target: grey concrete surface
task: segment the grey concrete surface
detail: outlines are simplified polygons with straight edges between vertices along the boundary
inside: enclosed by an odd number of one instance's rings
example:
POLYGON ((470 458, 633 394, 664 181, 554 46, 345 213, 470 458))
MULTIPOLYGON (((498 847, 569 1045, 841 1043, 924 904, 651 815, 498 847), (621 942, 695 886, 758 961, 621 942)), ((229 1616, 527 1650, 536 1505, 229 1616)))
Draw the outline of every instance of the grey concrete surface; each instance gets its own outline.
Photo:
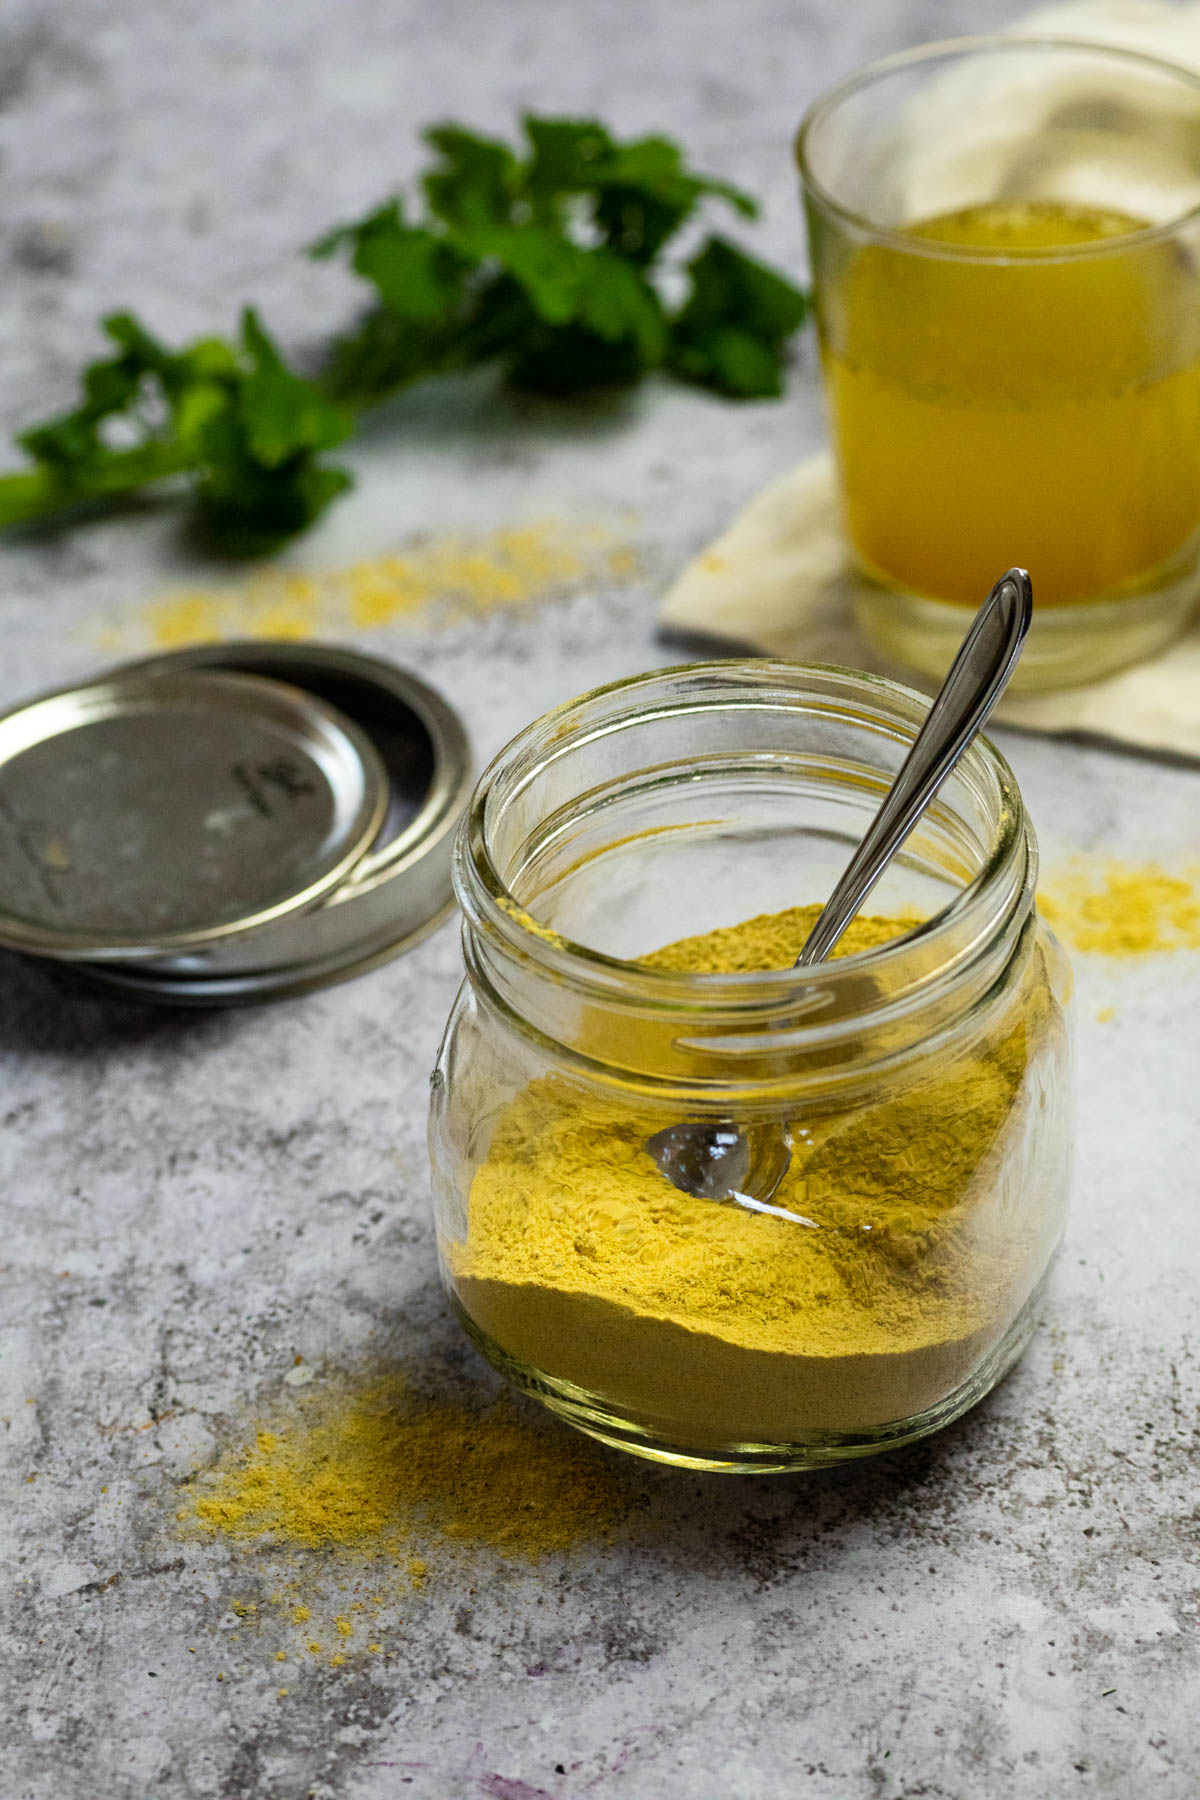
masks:
MULTIPOLYGON (((300 1354, 315 1368, 421 1356, 466 1392, 491 1381, 460 1340, 436 1289, 423 1140, 426 1076, 459 973, 453 928, 372 977, 273 1009, 182 1020, 70 996, 13 958, 0 961, 4 1472, 1 1791, 6 1800, 78 1796, 318 1800, 561 1800, 804 1796, 806 1800, 1189 1800, 1200 1788, 1196 1447, 1198 1364, 1200 965, 1193 955, 1122 967, 1080 963, 1079 1193, 1045 1322, 1023 1366, 985 1405, 940 1438, 876 1464, 793 1481, 637 1473, 656 1532, 535 1566, 487 1564, 412 1598, 385 1655, 293 1674, 283 1698, 269 1653, 228 1607, 272 1580, 270 1564, 177 1540, 174 1484, 241 1434, 300 1354)), ((314 340, 354 304, 344 277, 295 254, 321 227, 364 208, 417 166, 417 128, 443 116, 505 130, 520 107, 599 111, 622 129, 678 132, 700 163, 761 193, 766 215, 748 239, 785 266, 803 263, 788 140, 806 97, 874 51, 1014 17, 1016 5, 905 0, 339 0, 55 0, 0 8, 0 412, 6 433, 68 398, 102 310, 131 302, 168 335, 227 328, 250 297, 292 345, 314 340)), ((356 450, 361 490, 293 560, 342 561, 358 548, 554 515, 631 532, 643 572, 524 614, 370 637, 444 688, 488 754, 533 713, 576 690, 679 655, 654 638, 661 585, 745 496, 821 437, 814 368, 804 352, 785 402, 739 408, 663 386, 624 405, 569 417, 474 386, 395 404, 356 450)), ((195 569, 162 508, 0 549, 0 703, 83 674, 101 662, 93 625, 195 569)), ((1182 861, 1200 850, 1200 772, 1006 734, 1049 860, 1078 848, 1182 861)))

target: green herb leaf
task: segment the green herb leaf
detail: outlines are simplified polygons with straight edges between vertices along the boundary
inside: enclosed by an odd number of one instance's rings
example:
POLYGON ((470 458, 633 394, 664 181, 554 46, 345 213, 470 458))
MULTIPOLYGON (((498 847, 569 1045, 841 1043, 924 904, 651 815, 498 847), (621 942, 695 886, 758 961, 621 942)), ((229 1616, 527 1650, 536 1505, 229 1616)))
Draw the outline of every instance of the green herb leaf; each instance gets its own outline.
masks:
POLYGON ((679 150, 666 139, 650 137, 621 147, 601 174, 596 211, 597 220, 612 248, 640 263, 651 262, 704 198, 718 198, 732 205, 745 216, 753 217, 757 210, 752 198, 727 184, 687 173, 679 150))
POLYGON ((782 277, 721 239, 713 237, 688 266, 691 294, 671 322, 670 367, 686 379, 738 398, 771 397, 781 392, 784 344, 807 315, 807 298, 782 277))
POLYGON ((353 404, 367 405, 411 381, 457 367, 472 358, 464 337, 468 281, 476 261, 444 232, 406 223, 400 200, 394 198, 359 222, 333 231, 311 248, 314 257, 349 250, 353 269, 375 287, 381 304, 355 332, 336 341, 323 384, 332 395, 353 404))
POLYGON ((312 524, 329 503, 351 485, 351 476, 343 470, 318 464, 303 451, 275 465, 265 465, 253 455, 246 426, 233 406, 209 418, 201 437, 202 461, 195 492, 207 530, 215 543, 228 554, 263 555, 312 524))
POLYGON ((353 269, 376 287, 383 303, 396 315, 424 325, 447 320, 461 302, 464 277, 471 264, 444 237, 426 228, 406 224, 401 201, 395 197, 356 224, 340 227, 317 242, 310 253, 321 258, 350 247, 353 269))
POLYGON ((333 447, 349 436, 354 427, 351 416, 325 397, 314 385, 289 371, 252 308, 243 314, 243 343, 251 366, 234 389, 250 457, 268 469, 277 470, 297 454, 333 447))
POLYGON ((66 508, 133 492, 169 476, 189 472, 195 476, 195 494, 212 533, 223 546, 241 552, 272 547, 309 523, 350 480, 343 472, 318 466, 313 455, 345 439, 353 420, 309 382, 289 372, 253 310, 244 314, 241 350, 214 339, 201 340, 181 352, 168 351, 130 314, 113 315, 104 326, 121 353, 85 370, 83 400, 77 408, 23 434, 21 442, 39 467, 34 473, 0 478, 0 524, 16 524, 66 508))
POLYGON ((565 237, 545 227, 496 224, 461 234, 457 241, 481 263, 493 262, 523 291, 536 315, 549 323, 564 324, 576 316, 585 279, 585 252, 565 237))
POLYGON ((544 199, 582 192, 596 185, 597 174, 613 157, 616 147, 607 130, 596 121, 546 118, 527 115, 521 123, 533 153, 524 170, 524 185, 529 195, 544 199))
POLYGON ((468 230, 508 220, 519 181, 519 164, 505 144, 472 134, 460 127, 448 125, 427 130, 424 139, 440 153, 441 161, 423 180, 423 187, 431 212, 451 227, 468 230))
POLYGON ((620 145, 597 122, 526 117, 523 124, 534 153, 525 173, 528 192, 535 202, 580 195, 592 196, 594 222, 610 248, 639 264, 650 263, 704 197, 722 198, 748 217, 757 212, 752 198, 726 183, 689 173, 679 148, 663 137, 648 137, 620 145))
POLYGON ((331 501, 351 484, 347 472, 318 464, 313 455, 344 440, 354 428, 351 416, 323 395, 313 384, 289 371, 253 309, 246 309, 242 323, 244 359, 225 391, 225 404, 208 409, 196 429, 200 476, 196 493, 210 529, 225 550, 261 554, 310 525, 331 501))
POLYGON ((646 369, 658 366, 667 351, 667 332, 664 313, 656 292, 635 268, 607 249, 599 248, 587 254, 587 277, 581 293, 578 314, 580 323, 608 342, 632 341, 646 369))

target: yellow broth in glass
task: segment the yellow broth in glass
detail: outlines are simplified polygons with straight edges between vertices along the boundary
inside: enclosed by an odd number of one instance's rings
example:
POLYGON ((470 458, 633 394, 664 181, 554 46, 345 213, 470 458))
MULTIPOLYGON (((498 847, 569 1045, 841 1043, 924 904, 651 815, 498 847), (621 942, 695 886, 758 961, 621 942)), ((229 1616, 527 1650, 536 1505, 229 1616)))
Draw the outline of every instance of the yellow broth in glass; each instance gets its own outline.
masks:
POLYGON ((857 587, 857 619, 868 642, 889 659, 938 678, 949 665, 974 609, 1007 566, 1024 565, 1033 577, 1034 621, 1013 686, 1026 689, 1086 682, 1158 650, 1182 629, 1195 606, 1200 578, 1200 75, 1110 46, 1001 35, 927 45, 871 65, 815 101, 796 145, 809 229, 815 304, 847 537, 867 579, 857 587))
POLYGON ((925 220, 906 229, 916 254, 873 243, 854 254, 826 311, 823 353, 847 527, 862 561, 880 579, 912 593, 975 607, 1004 567, 1017 560, 1031 571, 1038 604, 1087 604, 1160 581, 1191 553, 1200 515, 1200 283, 1190 259, 1170 238, 1120 242, 1145 224, 1123 213, 1060 204, 1017 202, 983 205, 925 220), (1046 258, 1046 250, 1112 239, 1105 256, 1046 258), (982 262, 939 255, 935 246, 997 250, 1012 260, 982 262))

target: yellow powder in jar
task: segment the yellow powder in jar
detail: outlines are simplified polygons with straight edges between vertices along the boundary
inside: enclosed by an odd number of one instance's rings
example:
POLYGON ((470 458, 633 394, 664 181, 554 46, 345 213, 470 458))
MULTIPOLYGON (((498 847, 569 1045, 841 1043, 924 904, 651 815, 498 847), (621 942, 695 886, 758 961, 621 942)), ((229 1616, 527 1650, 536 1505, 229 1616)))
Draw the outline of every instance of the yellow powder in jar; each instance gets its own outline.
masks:
MULTIPOLYGON (((414 1545, 447 1540, 529 1560, 609 1535, 628 1510, 632 1495, 609 1463, 587 1443, 528 1420, 507 1396, 477 1408, 417 1400, 397 1375, 352 1384, 336 1379, 327 1390, 308 1391, 255 1433, 253 1446, 236 1449, 187 1484, 181 1522, 246 1544, 265 1539, 282 1546, 389 1559, 416 1588, 428 1574, 425 1558, 412 1554, 414 1545)), ((333 1621, 338 1635, 349 1636, 345 1616, 333 1621)), ((297 1622, 310 1618, 303 1604, 291 1614, 297 1622)))
MULTIPOLYGON (((725 927, 674 942, 639 959, 647 966, 674 971, 700 973, 741 973, 792 967, 821 910, 818 906, 792 907, 772 914, 757 915, 733 927, 725 927)), ((917 916, 879 917, 859 915, 851 923, 831 954, 834 959, 860 954, 892 942, 922 923, 917 916)))
MULTIPOLYGON (((452 1284, 469 1321, 518 1363, 596 1395, 622 1417, 700 1449, 739 1442, 784 1442, 804 1431, 864 1429, 912 1416, 937 1403, 967 1379, 1002 1333, 1041 1273, 1057 1232, 1057 1200, 1042 1210, 1053 1222, 1045 1229, 1002 1170, 1007 1145, 1024 1131, 1022 1100, 1030 1062, 1061 1019, 1037 948, 1013 1001, 981 1040, 843 1110, 794 1119, 792 1162, 773 1200, 814 1227, 683 1194, 665 1179, 644 1146, 666 1119, 552 1075, 530 1083, 504 1111, 471 1186, 466 1237, 442 1246, 452 1284)), ((820 911, 808 906, 675 943, 643 960, 659 967, 712 972, 787 967, 820 911)), ((877 947, 912 927, 914 919, 858 919, 838 948, 844 956, 877 947)))

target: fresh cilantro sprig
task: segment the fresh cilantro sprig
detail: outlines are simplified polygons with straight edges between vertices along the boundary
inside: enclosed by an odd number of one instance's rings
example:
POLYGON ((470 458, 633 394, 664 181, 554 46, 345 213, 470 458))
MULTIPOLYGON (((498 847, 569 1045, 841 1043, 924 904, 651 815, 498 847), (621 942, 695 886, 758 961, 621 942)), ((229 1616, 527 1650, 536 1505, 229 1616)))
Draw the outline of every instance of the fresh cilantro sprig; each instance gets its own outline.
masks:
POLYGON ((335 341, 325 369, 311 382, 290 370, 253 311, 244 313, 240 343, 205 338, 177 352, 166 349, 127 313, 103 321, 117 353, 86 368, 79 406, 19 436, 33 468, 0 478, 0 529, 80 506, 110 502, 172 477, 185 477, 212 537, 231 552, 261 554, 308 527, 351 480, 321 457, 353 431, 353 415, 414 380, 496 361, 519 386, 559 395, 639 379, 657 368, 733 397, 767 397, 780 392, 786 343, 805 317, 805 295, 722 237, 710 237, 680 269, 666 261, 670 245, 704 200, 720 200, 748 219, 757 211, 748 194, 688 170, 678 148, 660 136, 619 143, 597 122, 530 117, 524 121, 524 153, 449 125, 425 134, 438 158, 423 180, 424 214, 414 221, 397 195, 359 221, 332 231, 311 248, 316 257, 343 255, 373 290, 373 302, 355 331, 335 341))
POLYGON ((411 224, 398 199, 313 246, 318 257, 348 251, 354 270, 374 285, 379 301, 357 332, 336 344, 329 374, 331 390, 361 405, 422 375, 498 358, 517 385, 562 395, 604 384, 629 383, 662 366, 686 379, 737 397, 769 397, 781 391, 784 344, 805 317, 806 299, 796 288, 722 239, 711 238, 681 272, 685 295, 673 309, 663 297, 664 252, 704 198, 723 200, 744 217, 755 216, 755 202, 738 188, 689 172, 676 145, 656 136, 621 144, 595 122, 526 118, 527 156, 519 159, 506 145, 445 126, 426 134, 440 158, 423 182, 427 217, 411 224))
POLYGON ((258 554, 306 528, 351 481, 345 472, 320 464, 317 454, 345 439, 353 429, 353 416, 313 384, 290 372, 252 309, 244 311, 240 344, 202 338, 178 353, 166 349, 129 314, 114 314, 102 322, 118 353, 86 369, 78 407, 20 435, 18 441, 35 463, 32 471, 0 477, 0 526, 25 524, 72 507, 114 501, 173 476, 191 476, 193 497, 214 537, 233 554, 258 554))

